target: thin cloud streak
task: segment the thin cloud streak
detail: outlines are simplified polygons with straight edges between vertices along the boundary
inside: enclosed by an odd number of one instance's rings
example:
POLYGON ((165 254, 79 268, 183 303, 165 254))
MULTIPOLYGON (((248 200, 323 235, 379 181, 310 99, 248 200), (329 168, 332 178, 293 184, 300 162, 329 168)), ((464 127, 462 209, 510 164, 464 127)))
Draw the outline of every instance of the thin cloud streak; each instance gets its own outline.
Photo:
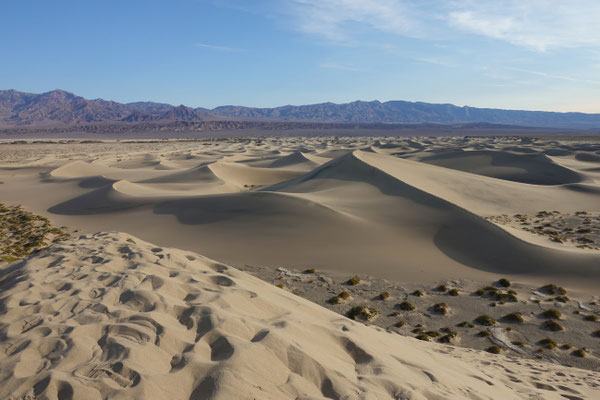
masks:
POLYGON ((227 52, 243 52, 247 51, 246 49, 231 47, 225 46, 215 45, 204 43, 195 43, 194 46, 195 47, 203 49, 207 49, 216 51, 227 52))

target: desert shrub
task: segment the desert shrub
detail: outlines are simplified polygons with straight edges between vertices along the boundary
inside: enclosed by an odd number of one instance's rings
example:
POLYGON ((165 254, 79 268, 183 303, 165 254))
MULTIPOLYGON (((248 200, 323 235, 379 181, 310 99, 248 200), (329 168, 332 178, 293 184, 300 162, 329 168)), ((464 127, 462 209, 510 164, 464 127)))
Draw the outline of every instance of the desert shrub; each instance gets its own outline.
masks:
POLYGON ((499 354, 501 352, 501 348, 498 346, 494 345, 487 348, 486 351, 493 354, 499 354))
POLYGON ((433 312, 444 315, 448 314, 449 309, 446 303, 438 303, 432 306, 432 308, 433 312))
POLYGON ((455 337, 459 334, 458 333, 449 327, 442 327, 444 328, 440 328, 439 331, 445 333, 450 336, 455 337))
POLYGON ((422 333, 418 335, 417 334, 416 338, 423 341, 430 341, 430 337, 427 335, 423 333, 422 333))
POLYGON ((415 306, 408 302, 408 301, 404 301, 396 306, 402 310, 409 311, 415 310, 415 306))
POLYGON ((506 293, 500 291, 498 292, 497 292, 495 297, 497 301, 504 301, 517 302, 518 300, 516 296, 514 294, 506 293))
POLYGON ((483 296, 485 293, 486 292, 482 289, 478 289, 478 290, 474 292, 477 296, 483 296))
POLYGON ((485 330, 483 330, 479 331, 476 335, 476 336, 481 337, 489 337, 491 335, 489 331, 485 330))
POLYGON ((510 281, 504 278, 503 278, 498 281, 498 282, 501 286, 506 287, 510 287, 511 285, 510 281))
POLYGON ((546 338, 539 341, 538 342, 539 345, 547 349, 553 349, 557 347, 557 343, 552 339, 550 338, 546 338))
POLYGON ((435 290, 440 292, 444 292, 448 291, 448 287, 445 285, 439 285, 439 286, 435 288, 435 290))
POLYGON ((570 299, 566 296, 558 296, 554 298, 554 300, 559 302, 566 303, 570 301, 570 299))
POLYGON ((499 289, 497 287, 491 286, 487 286, 482 289, 489 294, 495 294, 499 289))
POLYGON ((592 336, 599 337, 600 337, 600 330, 597 330, 592 332, 592 336))
POLYGON ((523 341, 514 340, 510 342, 512 343, 511 344, 521 347, 525 347, 525 343, 521 342, 523 341))
POLYGON ((513 312, 504 316, 503 319, 510 322, 519 323, 523 323, 524 321, 523 317, 522 316, 519 312, 513 312))
POLYGON ((584 320, 587 321, 593 322, 598 320, 598 317, 595 315, 591 314, 583 317, 584 320))
POLYGON ((458 327, 464 327, 473 328, 474 326, 475 325, 467 321, 463 321, 457 324, 458 327))
POLYGON ((330 304, 334 304, 333 305, 341 303, 341 301, 340 297, 336 295, 336 296, 331 297, 329 300, 326 301, 330 304))
POLYGON ((475 322, 478 324, 487 326, 491 326, 496 324, 496 320, 491 317, 488 315, 480 315, 482 316, 478 316, 474 321, 475 322))
POLYGON ((379 297, 381 300, 385 300, 389 298, 390 297, 390 293, 386 291, 381 293, 380 293, 379 297))
POLYGON ((416 334, 419 333, 423 333, 424 331, 424 329, 420 327, 418 327, 412 330, 411 331, 411 332, 416 334))
POLYGON ((277 284, 276 287, 283 289, 285 287, 284 284, 280 283, 281 284, 277 284))
POLYGON ((427 332, 423 332, 427 335, 431 337, 439 337, 440 335, 440 333, 436 331, 425 331, 427 332))
POLYGON ((549 321, 545 321, 542 325, 542 329, 543 328, 553 331, 563 331, 564 329, 564 327, 554 320, 547 320, 549 321))
POLYGON ((513 290, 508 290, 508 292, 506 293, 513 295, 515 295, 516 297, 517 293, 517 292, 513 290))
POLYGON ((559 319, 562 315, 560 311, 556 309, 548 309, 550 310, 546 310, 541 314, 544 318, 551 319, 559 319))
POLYGON ((380 313, 379 311, 372 307, 364 306, 355 306, 348 311, 347 316, 350 318, 355 320, 358 319, 366 320, 367 321, 373 318, 380 313))
POLYGON ((571 353, 573 356, 582 358, 586 356, 586 352, 582 349, 577 349, 571 353))
POLYGON ((416 290, 412 292, 411 295, 418 297, 420 297, 424 296, 424 292, 420 290, 416 290))
POLYGON ((355 276, 351 278, 345 283, 351 286, 353 286, 357 285, 361 282, 360 278, 355 276))
POLYGON ((452 289, 447 293, 451 296, 458 296, 459 294, 459 293, 458 289, 454 288, 452 289))
POLYGON ((394 327, 400 328, 404 326, 406 324, 405 321, 402 320, 397 322, 394 325, 394 327))
POLYGON ((450 343, 453 338, 455 338, 455 336, 452 336, 448 334, 441 336, 438 340, 438 342, 443 343, 450 343))
POLYGON ((555 294, 566 295, 567 292, 564 288, 557 286, 553 284, 548 284, 541 287, 540 290, 541 291, 554 295, 555 294))
POLYGON ((568 344, 565 344, 561 345, 561 349, 566 350, 568 350, 572 348, 573 347, 572 345, 567 343, 568 344))
POLYGON ((344 300, 348 299, 350 297, 350 293, 346 291, 344 291, 340 293, 339 292, 338 297, 339 297, 344 300))
POLYGON ((308 268, 310 269, 307 269, 303 272, 306 274, 314 274, 316 273, 316 269, 312 268, 308 268))

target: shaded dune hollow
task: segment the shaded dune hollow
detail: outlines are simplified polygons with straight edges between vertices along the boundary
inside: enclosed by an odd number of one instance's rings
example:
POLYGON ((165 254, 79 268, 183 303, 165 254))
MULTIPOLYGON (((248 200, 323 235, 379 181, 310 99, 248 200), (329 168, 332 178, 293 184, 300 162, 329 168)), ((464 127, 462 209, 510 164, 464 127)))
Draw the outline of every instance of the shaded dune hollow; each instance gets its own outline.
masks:
POLYGON ((499 355, 491 363, 489 353, 420 341, 350 320, 294 295, 228 266, 187 251, 160 247, 123 233, 111 232, 84 236, 53 245, 20 262, 9 265, 0 272, 0 398, 7 399, 208 399, 507 399, 533 398, 559 399, 566 389, 582 398, 597 398, 598 392, 592 383, 600 380, 598 373, 531 361, 524 362, 499 355))

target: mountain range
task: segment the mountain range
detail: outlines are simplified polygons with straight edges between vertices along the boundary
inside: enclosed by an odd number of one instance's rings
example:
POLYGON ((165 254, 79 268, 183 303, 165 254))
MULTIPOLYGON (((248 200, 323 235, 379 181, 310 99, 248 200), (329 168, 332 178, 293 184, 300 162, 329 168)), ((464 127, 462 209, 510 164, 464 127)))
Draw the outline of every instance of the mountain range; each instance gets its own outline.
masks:
POLYGON ((485 123, 517 126, 580 129, 600 129, 600 114, 570 113, 493 109, 489 108, 461 107, 450 104, 436 104, 420 102, 394 101, 358 101, 342 104, 326 103, 295 106, 290 105, 272 108, 259 108, 236 106, 223 106, 212 109, 187 107, 183 105, 175 106, 163 103, 147 102, 122 103, 98 99, 90 100, 59 89, 40 94, 6 90, 0 90, 0 128, 15 127, 81 125, 102 123, 135 124, 163 124, 183 121, 188 122, 222 121, 332 123, 367 124, 462 124, 485 123))

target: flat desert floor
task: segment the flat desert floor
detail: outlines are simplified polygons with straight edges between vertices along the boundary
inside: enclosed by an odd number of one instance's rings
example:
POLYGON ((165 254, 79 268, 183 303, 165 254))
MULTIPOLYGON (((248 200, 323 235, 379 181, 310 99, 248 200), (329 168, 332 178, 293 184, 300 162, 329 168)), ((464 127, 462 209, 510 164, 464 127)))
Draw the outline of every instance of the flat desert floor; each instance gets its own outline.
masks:
POLYGON ((600 361, 600 141, 554 140, 550 138, 289 138, 86 142, 74 140, 0 144, 0 201, 8 207, 20 205, 80 238, 58 243, 20 262, 0 264, 0 345, 6 356, 0 363, 3 398, 132 398, 229 398, 337 398, 599 398, 600 361))

